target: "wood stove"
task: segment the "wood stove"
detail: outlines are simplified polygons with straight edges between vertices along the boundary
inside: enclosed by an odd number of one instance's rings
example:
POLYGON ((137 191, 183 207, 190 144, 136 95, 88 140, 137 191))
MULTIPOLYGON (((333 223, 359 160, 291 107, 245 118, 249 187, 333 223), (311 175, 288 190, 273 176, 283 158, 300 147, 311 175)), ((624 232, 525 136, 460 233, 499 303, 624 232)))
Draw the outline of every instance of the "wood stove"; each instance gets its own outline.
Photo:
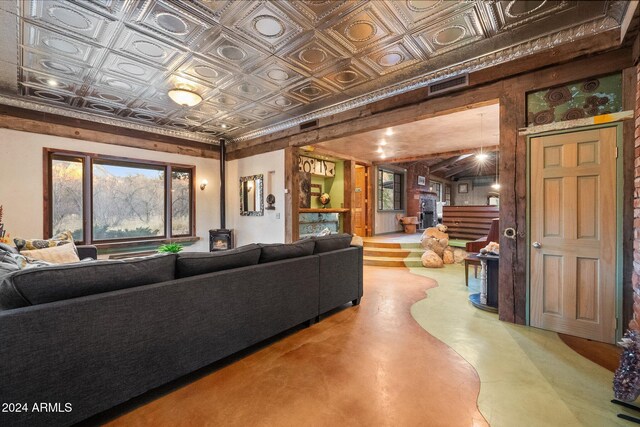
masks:
POLYGON ((234 247, 233 230, 227 229, 213 229, 209 230, 209 234, 210 252, 217 251, 232 249, 234 247))
POLYGON ((435 194, 430 193, 420 194, 420 206, 419 215, 420 229, 424 229, 436 226, 438 222, 437 219, 437 207, 436 198, 435 194))

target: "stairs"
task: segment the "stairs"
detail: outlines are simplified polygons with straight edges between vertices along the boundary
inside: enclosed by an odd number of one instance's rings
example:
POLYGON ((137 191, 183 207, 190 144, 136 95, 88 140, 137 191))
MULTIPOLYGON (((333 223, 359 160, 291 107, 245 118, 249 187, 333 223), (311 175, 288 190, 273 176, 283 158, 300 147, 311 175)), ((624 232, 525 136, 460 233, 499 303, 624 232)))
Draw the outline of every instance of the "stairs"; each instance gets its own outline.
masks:
POLYGON ((363 248, 364 254, 364 265, 388 267, 422 267, 421 258, 424 250, 419 243, 395 243, 376 241, 369 241, 365 240, 363 248))

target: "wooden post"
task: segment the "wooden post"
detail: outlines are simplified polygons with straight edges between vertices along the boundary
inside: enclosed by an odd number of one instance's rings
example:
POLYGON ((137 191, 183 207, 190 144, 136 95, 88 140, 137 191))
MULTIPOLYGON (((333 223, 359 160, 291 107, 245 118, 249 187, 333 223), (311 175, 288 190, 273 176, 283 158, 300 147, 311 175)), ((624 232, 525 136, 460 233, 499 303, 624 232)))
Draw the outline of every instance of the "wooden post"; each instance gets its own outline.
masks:
MULTIPOLYGON (((623 325, 628 325, 632 318, 633 314, 634 293, 632 281, 634 256, 634 191, 635 185, 634 181, 635 157, 635 120, 624 120, 623 125, 623 148, 621 153, 623 162, 623 210, 622 214, 623 242, 622 254, 623 258, 623 275, 622 279, 623 287, 623 325)), ((622 92, 623 96, 623 110, 636 110, 636 99, 637 71, 635 66, 623 70, 622 92)))
POLYGON ((349 212, 344 212, 343 225, 343 232, 346 233, 353 234, 353 206, 355 206, 355 200, 354 202, 355 195, 354 191, 355 187, 355 161, 349 160, 344 160, 344 208, 349 209, 349 212))
POLYGON ((286 191, 284 203, 285 209, 285 242, 290 243, 299 239, 299 204, 298 200, 299 184, 298 161, 298 148, 294 147, 285 148, 285 185, 286 191))

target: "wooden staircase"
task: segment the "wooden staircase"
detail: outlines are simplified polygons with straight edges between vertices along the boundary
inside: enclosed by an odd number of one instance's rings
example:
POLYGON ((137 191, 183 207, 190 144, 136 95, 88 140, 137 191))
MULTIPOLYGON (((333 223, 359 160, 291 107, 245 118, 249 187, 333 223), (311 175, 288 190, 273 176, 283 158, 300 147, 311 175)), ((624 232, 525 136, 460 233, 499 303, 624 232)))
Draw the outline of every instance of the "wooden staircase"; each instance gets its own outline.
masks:
POLYGON ((421 257, 425 250, 421 247, 420 243, 395 243, 372 241, 365 240, 363 245, 364 257, 364 265, 388 267, 422 267, 421 257))

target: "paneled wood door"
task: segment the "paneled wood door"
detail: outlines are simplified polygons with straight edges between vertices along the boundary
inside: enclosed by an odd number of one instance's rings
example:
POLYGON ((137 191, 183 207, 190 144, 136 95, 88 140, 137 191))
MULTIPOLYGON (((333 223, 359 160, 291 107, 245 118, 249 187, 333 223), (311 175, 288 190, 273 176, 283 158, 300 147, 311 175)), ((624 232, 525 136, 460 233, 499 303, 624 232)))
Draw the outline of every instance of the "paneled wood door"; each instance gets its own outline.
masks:
POLYGON ((530 322, 532 326, 605 342, 613 343, 615 339, 616 255, 616 127, 574 132, 550 136, 531 138, 531 197, 530 300, 530 322))
POLYGON ((355 170, 354 204, 352 212, 353 212, 353 231, 357 236, 366 237, 366 218, 367 214, 366 203, 367 192, 366 179, 366 168, 360 165, 356 165, 355 170))

